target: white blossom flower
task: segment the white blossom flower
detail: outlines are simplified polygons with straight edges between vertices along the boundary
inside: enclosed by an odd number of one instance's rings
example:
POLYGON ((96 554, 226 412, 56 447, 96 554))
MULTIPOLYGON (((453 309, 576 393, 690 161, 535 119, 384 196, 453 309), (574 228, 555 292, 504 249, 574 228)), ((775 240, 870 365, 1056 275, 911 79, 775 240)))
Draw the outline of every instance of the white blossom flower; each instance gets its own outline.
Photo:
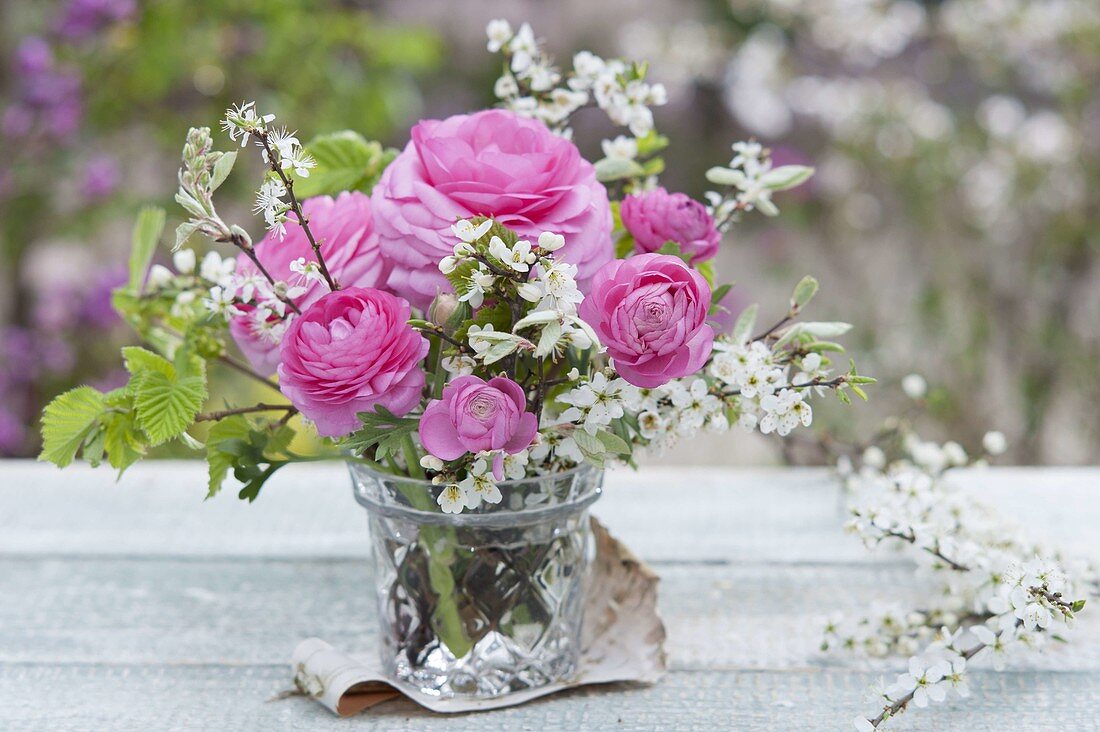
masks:
POLYGON ((620 378, 610 380, 600 371, 596 371, 588 382, 581 385, 558 397, 558 401, 571 407, 562 413, 562 419, 575 422, 583 421, 583 428, 591 434, 596 434, 600 428, 609 425, 613 419, 621 418, 624 414, 623 404, 620 396, 626 382, 620 378))
POLYGON ((529 451, 525 449, 513 454, 506 454, 503 459, 503 468, 505 476, 509 479, 514 480, 518 480, 523 479, 526 475, 526 471, 529 460, 529 451))
POLYGON ((556 310, 565 314, 572 314, 576 312, 577 305, 583 301, 583 295, 578 288, 576 280, 577 266, 563 262, 542 260, 536 268, 538 279, 543 288, 543 297, 535 309, 544 310, 556 310))
POLYGON ((492 256, 499 260, 514 271, 524 273, 528 272, 531 264, 535 261, 535 257, 532 253, 530 241, 518 240, 510 249, 501 238, 493 236, 489 244, 489 251, 492 256))
POLYGON ((196 264, 196 257, 195 252, 191 249, 187 248, 178 250, 173 254, 173 265, 179 274, 190 274, 194 272, 196 264))
POLYGON ((502 19, 494 19, 489 21, 486 27, 486 34, 488 38, 487 48, 489 52, 496 53, 500 51, 511 38, 513 33, 510 23, 506 20, 502 19))
MULTIPOLYGON (((472 221, 461 219, 451 226, 452 232, 463 242, 469 244, 475 242, 485 235, 491 228, 494 222, 490 219, 487 219, 475 227, 472 221)), ((467 253, 473 253, 471 248, 467 253)), ((456 254, 460 253, 456 249, 456 254)))
POLYGON ((466 490, 462 485, 455 483, 451 483, 444 487, 437 499, 437 503, 444 513, 455 514, 461 513, 466 506, 468 498, 466 490))
POLYGON ((510 38, 507 44, 507 48, 512 55, 511 70, 517 74, 522 74, 535 62, 539 55, 539 49, 531 26, 527 23, 523 23, 520 27, 519 31, 510 38))
POLYGON ((200 267, 200 276, 205 280, 224 286, 228 286, 236 269, 236 260, 230 257, 222 258, 217 252, 211 251, 203 257, 200 267))
POLYGON ((443 460, 433 455, 427 454, 420 459, 419 463, 422 468, 437 472, 442 470, 444 466, 443 460))
POLYGON ((446 356, 441 359, 441 367, 448 373, 455 376, 466 375, 472 374, 476 365, 476 361, 469 356, 460 354, 455 356, 446 356))
MULTIPOLYGON (((465 491, 466 507, 472 510, 477 508, 483 502, 490 504, 498 504, 502 499, 502 495, 493 478, 492 473, 485 468, 482 468, 483 472, 476 474, 473 468, 458 485, 465 491)), ((478 462, 486 462, 482 459, 478 462)))
POLYGON ((916 400, 922 399, 926 396, 928 387, 924 378, 918 374, 914 373, 908 375, 903 378, 901 384, 903 392, 911 399, 916 400))
POLYGON ((562 248, 565 244, 565 238, 563 235, 547 231, 539 233, 538 242, 538 246, 542 249, 548 252, 553 252, 562 248))
POLYGON ((613 139, 606 139, 601 142, 602 151, 606 158, 618 160, 634 160, 638 154, 638 147, 636 139, 622 135, 620 135, 613 139))
POLYGON ((1007 449, 1007 441, 1004 434, 998 431, 990 431, 983 436, 982 443, 983 447, 988 454, 996 456, 1004 453, 1007 449))
POLYGON ((174 278, 172 271, 160 264, 154 264, 150 269, 148 274, 147 283, 148 287, 155 289, 168 285, 174 278))
POLYGON ((768 394, 760 398, 760 408, 766 413, 760 420, 760 431, 766 435, 775 430, 781 437, 789 434, 800 422, 804 426, 809 426, 812 421, 812 408, 803 401, 803 395, 800 391, 792 389, 783 389, 775 394, 768 394))

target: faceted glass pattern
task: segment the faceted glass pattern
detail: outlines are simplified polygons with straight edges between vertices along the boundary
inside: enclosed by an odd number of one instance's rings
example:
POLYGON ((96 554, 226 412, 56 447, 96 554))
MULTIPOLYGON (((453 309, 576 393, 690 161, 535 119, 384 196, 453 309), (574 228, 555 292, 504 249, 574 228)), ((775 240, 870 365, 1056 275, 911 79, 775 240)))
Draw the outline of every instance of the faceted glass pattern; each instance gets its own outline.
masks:
POLYGON ((590 466, 539 478, 501 482, 502 502, 455 515, 442 513, 434 501, 442 487, 373 471, 362 464, 349 463, 357 500, 368 509, 372 542, 372 560, 381 626, 382 660, 389 672, 423 692, 438 697, 488 698, 546 685, 569 677, 577 668, 583 601, 583 582, 590 550, 588 507, 599 496, 604 473, 590 466))

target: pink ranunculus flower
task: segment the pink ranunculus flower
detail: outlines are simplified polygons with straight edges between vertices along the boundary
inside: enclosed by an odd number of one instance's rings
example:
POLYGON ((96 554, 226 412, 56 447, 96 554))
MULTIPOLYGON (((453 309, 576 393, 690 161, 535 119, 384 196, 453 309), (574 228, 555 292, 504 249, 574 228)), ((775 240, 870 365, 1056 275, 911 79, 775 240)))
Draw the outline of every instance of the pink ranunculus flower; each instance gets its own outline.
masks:
POLYGON ((620 212, 623 225, 633 236, 638 252, 658 252, 667 241, 674 241, 680 245, 680 250, 691 259, 693 264, 712 259, 717 253, 721 237, 714 220, 703 204, 682 193, 669 193, 662 187, 638 194, 627 196, 622 200, 620 212))
POLYGON ((451 289, 437 267, 441 258, 452 253, 457 240, 450 228, 457 219, 485 215, 525 237, 535 238, 544 230, 564 235, 566 243, 559 253, 566 262, 576 265, 582 288, 598 269, 613 257, 612 220, 606 190, 596 179, 594 168, 570 141, 551 133, 543 123, 503 110, 491 110, 439 120, 424 120, 414 127, 407 147, 385 170, 371 197, 383 255, 394 264, 388 288, 425 310, 437 292, 451 289))
POLYGON ((712 350, 714 330, 706 321, 711 301, 711 292, 706 280, 677 257, 669 255, 643 254, 624 260, 616 260, 604 266, 594 278, 591 293, 579 306, 579 316, 592 326, 614 361, 615 370, 627 381, 639 387, 652 388, 696 372, 704 365, 712 350))
MULTIPOLYGON (((331 274, 341 287, 382 287, 389 275, 390 266, 380 255, 368 196, 358 192, 343 192, 336 197, 322 196, 307 199, 302 205, 312 232, 321 245, 321 250, 331 274)), ((309 262, 315 260, 313 250, 302 228, 291 222, 286 228, 288 234, 281 240, 270 233, 255 246, 255 254, 274 279, 306 287, 306 292, 295 299, 295 304, 303 310, 329 291, 326 284, 315 280, 303 281, 301 276, 291 271, 290 264, 302 256, 309 262)), ((266 333, 258 332, 253 317, 246 313, 230 320, 230 333, 253 367, 264 375, 274 374, 279 361, 279 344, 266 333)), ((242 253, 237 260, 237 271, 241 273, 256 273, 255 265, 242 253)))
MULTIPOLYGON (((477 376, 467 375, 456 378, 445 386, 441 399, 431 401, 425 410, 419 426, 419 433, 422 444, 429 453, 443 460, 454 460, 468 452, 499 451, 515 454, 530 446, 537 431, 537 420, 534 414, 526 411, 526 398, 522 387, 510 378, 494 377, 487 382, 477 376)), ((503 454, 498 453, 494 458, 493 471, 498 480, 502 477, 503 454)))
POLYGON ((314 422, 320 435, 333 437, 345 435, 360 427, 357 413, 373 411, 378 404, 398 415, 407 414, 419 401, 426 377, 419 364, 429 350, 429 341, 407 324, 411 308, 406 301, 381 290, 366 288, 348 288, 326 293, 293 320, 281 344, 281 361, 278 368, 280 390, 303 415, 314 422))

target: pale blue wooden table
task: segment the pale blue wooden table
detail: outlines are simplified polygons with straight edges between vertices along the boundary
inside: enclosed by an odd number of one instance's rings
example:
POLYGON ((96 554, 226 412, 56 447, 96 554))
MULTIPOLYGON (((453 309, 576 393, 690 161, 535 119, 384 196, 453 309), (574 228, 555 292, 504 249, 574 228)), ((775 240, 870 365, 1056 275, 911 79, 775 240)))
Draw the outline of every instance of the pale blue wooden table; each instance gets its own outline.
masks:
MULTIPOLYGON (((351 652, 371 650, 376 625, 364 558, 368 548, 365 513, 352 500, 347 476, 340 465, 289 468, 275 478, 255 505, 242 504, 230 493, 205 503, 203 466, 192 463, 151 463, 136 467, 117 485, 109 471, 80 468, 63 471, 27 462, 0 462, 0 730, 378 730, 591 730, 850 729, 850 719, 868 709, 862 690, 879 673, 851 660, 823 657, 818 650, 822 620, 836 611, 861 612, 878 599, 913 599, 911 566, 894 554, 869 556, 855 539, 842 533, 837 489, 823 470, 650 469, 613 473, 594 513, 662 575, 661 609, 668 628, 672 672, 654 688, 593 688, 507 710, 442 718, 404 702, 391 702, 352 720, 340 720, 308 698, 268 700, 292 686, 288 660, 297 641, 315 635, 351 652)), ((1071 646, 1019 663, 1003 674, 978 669, 973 676, 974 698, 902 716, 890 730, 1097 729, 1100 710, 1100 612, 1084 612, 1071 646)), ((1100 469, 996 469, 966 476, 967 487, 1078 552, 1100 556, 1100 469)))

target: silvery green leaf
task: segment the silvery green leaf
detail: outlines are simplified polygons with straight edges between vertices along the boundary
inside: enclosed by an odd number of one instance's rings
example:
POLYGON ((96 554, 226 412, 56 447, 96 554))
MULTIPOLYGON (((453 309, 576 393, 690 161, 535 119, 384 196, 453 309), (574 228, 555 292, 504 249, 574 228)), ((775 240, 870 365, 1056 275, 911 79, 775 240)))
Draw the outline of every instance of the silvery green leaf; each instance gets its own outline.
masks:
POLYGON ((535 356, 539 358, 543 358, 553 353, 555 347, 562 337, 563 329, 560 322, 556 321, 548 323, 544 327, 535 352, 535 356))
POLYGON ((788 165, 775 168, 763 174, 760 179, 761 184, 774 191, 786 190, 802 184, 814 174, 814 168, 800 165, 788 165))
POLYGON ((766 216, 771 217, 776 217, 779 213, 779 209, 768 197, 763 195, 758 197, 754 200, 754 204, 759 211, 766 216))
POLYGON ((735 343, 742 344, 747 341, 755 325, 758 309, 758 305, 754 303, 745 308, 738 317, 733 330, 732 338, 735 343))
POLYGON ((237 154, 236 150, 222 154, 214 165, 209 186, 209 191, 212 192, 216 191, 229 175, 234 165, 237 154))
POLYGON ((515 351, 518 345, 517 341, 498 341, 491 346, 482 356, 482 360, 485 365, 489 365, 498 361, 506 357, 515 351))
POLYGON ((175 243, 172 250, 174 252, 178 250, 183 246, 196 230, 200 228, 201 223, 194 221, 187 221, 177 226, 176 231, 175 243))
POLYGON ((818 290, 819 285, 816 279, 811 276, 806 275, 798 284, 794 290, 791 299, 791 306, 800 309, 810 302, 818 290))
POLYGON ((545 324, 554 321, 560 320, 561 314, 554 310, 544 310, 532 312, 517 322, 513 327, 513 331, 517 331, 523 328, 534 325, 545 324))
POLYGON ((606 453, 607 449, 604 444, 598 437, 587 432, 586 430, 579 428, 573 431, 572 436, 578 447, 586 457, 591 458, 600 457, 606 453))
POLYGON ((741 186, 745 181, 745 174, 741 171, 719 166, 715 166, 706 171, 705 176, 708 181, 716 185, 729 186, 741 186))
POLYGON ((599 181, 604 182, 644 176, 646 171, 640 164, 633 160, 618 158, 603 158, 595 163, 594 167, 599 181))
POLYGON ((606 449, 609 452, 621 455, 630 455, 632 451, 630 445, 619 436, 605 430, 600 430, 596 436, 606 449))
POLYGON ((203 205, 189 193, 181 189, 175 195, 175 200, 194 217, 199 218, 204 218, 210 214, 203 205))
POLYGON ((820 338, 829 338, 841 336, 851 330, 852 325, 844 322, 804 322, 800 324, 801 332, 820 338))

